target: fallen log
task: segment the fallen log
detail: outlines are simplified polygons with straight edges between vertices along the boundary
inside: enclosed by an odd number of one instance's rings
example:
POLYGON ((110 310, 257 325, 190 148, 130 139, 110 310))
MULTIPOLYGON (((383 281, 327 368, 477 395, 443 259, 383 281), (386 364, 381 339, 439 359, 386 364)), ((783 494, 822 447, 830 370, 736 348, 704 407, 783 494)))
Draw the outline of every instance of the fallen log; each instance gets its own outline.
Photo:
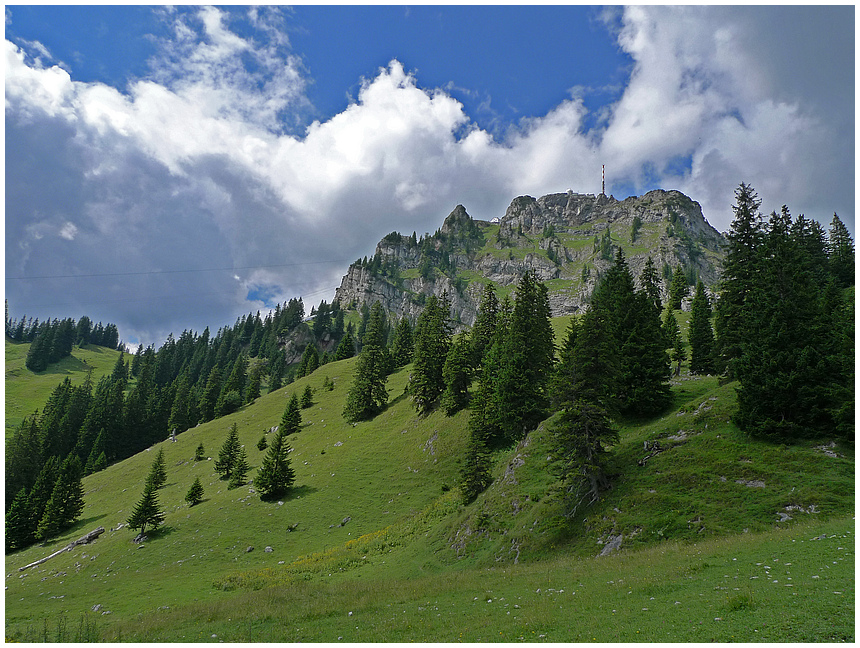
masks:
POLYGON ((31 567, 39 565, 56 556, 64 552, 69 551, 79 545, 87 544, 95 540, 105 531, 104 527, 100 527, 83 536, 77 540, 70 543, 65 547, 39 560, 19 568, 19 571, 23 571, 31 567))

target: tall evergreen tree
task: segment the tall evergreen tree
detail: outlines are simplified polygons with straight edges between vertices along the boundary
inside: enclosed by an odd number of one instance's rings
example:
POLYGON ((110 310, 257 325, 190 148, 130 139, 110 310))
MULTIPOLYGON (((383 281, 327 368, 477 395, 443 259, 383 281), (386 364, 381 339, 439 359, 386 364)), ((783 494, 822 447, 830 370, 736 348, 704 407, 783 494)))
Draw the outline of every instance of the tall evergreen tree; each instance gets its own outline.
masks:
POLYGON ((295 482, 295 473, 290 464, 289 454, 290 448, 286 438, 285 430, 279 429, 272 442, 254 479, 254 487, 260 494, 262 500, 273 499, 284 496, 295 482))
POLYGON ((395 330, 394 338, 392 342, 391 354, 394 367, 401 367, 406 365, 411 362, 414 348, 413 335, 412 327, 407 316, 402 316, 395 330))
POLYGON ((837 279, 841 287, 853 286, 855 282, 855 254, 854 243, 847 228, 834 212, 828 239, 827 248, 830 270, 837 279))
POLYGON ((140 530, 140 536, 144 535, 148 527, 154 530, 164 522, 164 514, 158 501, 157 489, 153 488, 151 484, 147 483, 141 498, 134 508, 131 515, 127 521, 128 527, 132 530, 140 530))
POLYGON ((715 368, 713 357, 714 338, 711 323, 711 313, 710 302, 707 296, 703 282, 700 280, 697 285, 695 294, 692 304, 689 332, 689 337, 691 352, 690 371, 694 374, 715 374, 715 368))
MULTIPOLYGON (((605 462, 609 446, 618 441, 618 434, 610 419, 617 412, 618 402, 615 395, 622 376, 619 354, 615 352, 615 340, 606 310, 592 307, 584 314, 579 323, 572 322, 560 354, 560 360, 553 385, 553 404, 562 411, 553 421, 550 428, 555 446, 555 469, 565 486, 566 498, 566 515, 573 516, 583 502, 592 504, 610 484, 605 462)), ((643 292, 643 299, 650 300, 643 292)))
POLYGON ((449 349, 443 368, 443 377, 445 388, 441 397, 441 403, 447 415, 451 416, 468 405, 469 399, 469 387, 472 380, 471 357, 472 346, 467 333, 462 333, 455 337, 449 349))
POLYGON ((309 384, 304 387, 300 405, 302 409, 307 409, 313 405, 313 392, 309 384))
POLYGON ((729 376, 734 376, 733 362, 740 357, 745 342, 749 337, 748 332, 751 320, 755 313, 755 304, 751 296, 759 269, 759 251, 763 235, 761 217, 759 210, 761 202, 751 186, 742 183, 735 191, 734 219, 726 236, 728 243, 722 269, 720 284, 720 296, 715 308, 714 325, 718 371, 727 371, 729 376))
POLYGON ((238 431, 237 424, 233 423, 229 430, 228 435, 219 451, 218 457, 215 462, 215 471, 220 475, 222 480, 229 480, 233 474, 236 463, 242 449, 238 436, 238 431))
POLYGON ((246 481, 246 476, 250 468, 247 458, 247 454, 244 447, 240 447, 238 454, 236 456, 229 478, 228 489, 236 488, 245 485, 246 481))
POLYGON ((671 284, 669 290, 669 307, 674 310, 681 309, 682 300, 689 294, 689 287, 687 281, 687 276, 682 266, 678 265, 673 272, 671 284))
POLYGON ((496 293, 495 285, 489 281, 484 287, 482 296, 471 335, 472 349, 472 361, 473 367, 478 368, 482 363, 484 355, 493 341, 499 315, 499 303, 496 293))
POLYGON ((19 550, 35 542, 35 529, 36 525, 33 518, 29 497, 26 488, 21 488, 12 500, 5 517, 5 549, 7 553, 19 550))
POLYGON ((424 309, 417 320, 415 330, 415 345, 413 359, 413 369, 409 384, 409 391, 418 414, 425 415, 434 407, 445 388, 443 369, 451 340, 451 327, 449 319, 450 304, 446 294, 440 299, 432 294, 426 301, 424 309))
POLYGON ((167 480, 166 463, 163 448, 160 448, 151 466, 147 479, 147 483, 151 484, 153 488, 157 490, 161 488, 165 485, 167 480))
POLYGON ((37 539, 45 540, 55 536, 62 531, 72 526, 84 509, 84 493, 82 483, 82 468, 77 455, 71 454, 62 463, 58 477, 37 528, 36 533, 37 539))
POLYGON ((335 360, 342 360, 350 358, 355 355, 355 340, 351 333, 347 332, 338 345, 335 356, 335 360))
POLYGON ((791 216, 785 206, 779 214, 773 212, 767 226, 756 265, 761 272, 750 286, 749 299, 756 307, 750 310, 746 341, 734 366, 740 385, 738 389, 738 408, 734 419, 740 428, 752 434, 789 440, 831 431, 834 425, 831 398, 833 384, 843 380, 834 376, 834 365, 828 362, 827 349, 832 348, 833 333, 828 326, 822 324, 822 312, 819 286, 805 259, 808 253, 794 235, 791 216))
POLYGON ((659 312, 662 309, 661 298, 661 281, 659 273, 654 264, 652 257, 648 256, 640 279, 642 288, 659 312))
POLYGON ((297 394, 293 393, 290 398, 283 414, 279 428, 279 431, 287 435, 298 432, 300 428, 302 420, 300 409, 300 403, 297 394))
POLYGON ((501 362, 495 387, 494 407, 499 426, 509 443, 518 441, 530 430, 535 428, 546 415, 549 403, 548 386, 554 361, 555 349, 547 287, 538 280, 533 272, 526 272, 517 287, 514 307, 507 333, 501 348, 501 362))
POLYGON ((675 376, 680 375, 681 364, 687 357, 685 344, 676 318, 672 309, 666 309, 663 324, 663 334, 666 341, 666 345, 669 349, 669 356, 670 362, 676 362, 676 367, 674 373, 675 376))

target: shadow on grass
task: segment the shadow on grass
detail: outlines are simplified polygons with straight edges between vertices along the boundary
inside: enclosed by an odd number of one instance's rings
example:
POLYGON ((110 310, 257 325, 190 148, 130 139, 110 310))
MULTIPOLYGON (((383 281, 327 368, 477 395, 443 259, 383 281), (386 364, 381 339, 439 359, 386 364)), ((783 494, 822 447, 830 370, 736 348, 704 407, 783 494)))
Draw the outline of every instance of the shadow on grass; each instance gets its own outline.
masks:
POLYGON ((314 487, 306 485, 291 487, 288 493, 281 497, 265 498, 260 498, 267 503, 276 503, 279 501, 292 501, 312 494, 318 491, 318 489, 314 487))

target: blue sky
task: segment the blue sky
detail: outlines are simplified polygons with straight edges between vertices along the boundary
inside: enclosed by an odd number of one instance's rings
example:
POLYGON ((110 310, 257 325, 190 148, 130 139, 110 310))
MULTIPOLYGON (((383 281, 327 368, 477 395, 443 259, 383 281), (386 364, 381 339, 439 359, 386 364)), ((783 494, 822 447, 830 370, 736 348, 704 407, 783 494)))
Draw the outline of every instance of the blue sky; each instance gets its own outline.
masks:
POLYGON ((377 240, 391 230, 432 232, 458 203, 477 219, 501 216, 513 197, 566 191, 599 192, 601 163, 607 166, 607 191, 620 199, 656 188, 679 189, 701 203, 707 219, 723 232, 729 227, 734 189, 742 180, 756 187, 766 213, 783 205, 828 224, 835 211, 854 230, 854 7, 759 7, 415 6, 182 7, 6 6, 6 291, 13 316, 88 317, 117 323, 126 342, 160 343, 167 333, 231 324, 237 316, 301 295, 309 306, 331 298, 350 261, 372 253, 377 240))

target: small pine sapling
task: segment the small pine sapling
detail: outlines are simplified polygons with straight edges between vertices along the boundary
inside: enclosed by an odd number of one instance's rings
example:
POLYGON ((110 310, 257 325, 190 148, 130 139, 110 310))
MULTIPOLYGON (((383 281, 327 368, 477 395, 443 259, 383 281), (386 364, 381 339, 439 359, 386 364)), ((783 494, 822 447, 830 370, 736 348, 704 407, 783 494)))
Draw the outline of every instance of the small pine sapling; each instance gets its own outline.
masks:
POLYGON ((190 488, 185 497, 185 501, 189 503, 189 506, 193 506, 201 502, 204 494, 204 490, 199 478, 197 477, 190 488))

